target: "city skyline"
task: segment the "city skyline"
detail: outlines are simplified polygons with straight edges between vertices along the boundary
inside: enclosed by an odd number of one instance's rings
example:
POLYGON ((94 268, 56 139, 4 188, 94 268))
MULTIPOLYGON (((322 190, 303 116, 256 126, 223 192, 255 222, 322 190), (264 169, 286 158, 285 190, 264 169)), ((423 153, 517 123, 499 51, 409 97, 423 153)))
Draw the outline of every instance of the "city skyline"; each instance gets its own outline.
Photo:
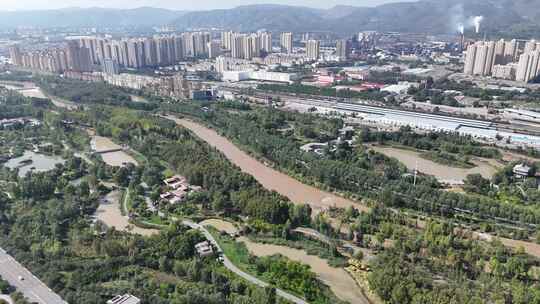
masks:
POLYGON ((38 0, 4 0, 0 7, 0 11, 20 11, 69 8, 86 8, 93 7, 123 9, 131 9, 143 7, 152 7, 176 10, 195 11, 200 10, 227 9, 245 5, 265 4, 288 5, 301 6, 317 8, 330 8, 339 5, 347 5, 361 7, 366 6, 370 7, 388 3, 405 2, 414 2, 417 0, 333 0, 329 1, 315 0, 280 0, 276 1, 266 0, 235 0, 231 1, 205 0, 190 3, 167 0, 116 0, 112 1, 100 0, 53 0, 45 2, 38 0))

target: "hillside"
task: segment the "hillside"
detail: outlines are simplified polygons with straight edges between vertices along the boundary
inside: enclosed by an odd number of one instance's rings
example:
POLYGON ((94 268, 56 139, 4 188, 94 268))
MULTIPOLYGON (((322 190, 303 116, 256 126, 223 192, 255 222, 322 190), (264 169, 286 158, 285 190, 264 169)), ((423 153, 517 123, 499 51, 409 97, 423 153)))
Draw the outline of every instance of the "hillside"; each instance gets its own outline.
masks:
POLYGON ((178 19, 174 24, 178 27, 183 29, 216 27, 219 28, 225 28, 237 31, 252 31, 260 29, 265 29, 277 31, 286 31, 291 30, 298 31, 321 30, 326 28, 321 22, 321 11, 314 9, 303 7, 286 6, 276 5, 252 5, 250 6, 242 6, 231 9, 225 9, 205 11, 193 12, 188 13, 178 19))
MULTIPOLYGON (((459 0, 455 1, 439 0, 423 0, 416 2, 390 3, 371 8, 365 7, 338 6, 328 10, 276 5, 263 5, 243 6, 232 9, 190 12, 177 19, 174 24, 183 29, 212 27, 223 28, 240 31, 252 31, 260 29, 267 29, 277 31, 289 30, 298 32, 305 31, 335 31, 347 33, 352 33, 363 30, 398 31, 405 32, 454 33, 457 29, 457 24, 461 22, 465 23, 473 16, 481 15, 485 17, 482 29, 492 33, 508 33, 513 30, 522 33, 534 31, 540 19, 540 1, 534 0, 459 0)), ((471 24, 468 30, 472 30, 471 24)))
MULTIPOLYGON (((472 16, 483 15, 482 33, 525 38, 540 36, 540 0, 421 0, 417 2, 392 3, 373 7, 360 7, 339 5, 329 9, 316 9, 307 7, 276 5, 269 4, 240 6, 235 8, 203 11, 176 11, 146 7, 130 10, 94 8, 83 9, 78 8, 38 11, 0 12, 0 27, 32 26, 37 27, 101 27, 175 25, 182 30, 209 28, 220 28, 238 31, 255 31, 260 29, 301 32, 308 31, 330 31, 351 34, 364 30, 434 33, 435 34, 456 33, 459 22, 467 24, 472 16)), ((468 32, 473 31, 472 25, 468 24, 468 32)))

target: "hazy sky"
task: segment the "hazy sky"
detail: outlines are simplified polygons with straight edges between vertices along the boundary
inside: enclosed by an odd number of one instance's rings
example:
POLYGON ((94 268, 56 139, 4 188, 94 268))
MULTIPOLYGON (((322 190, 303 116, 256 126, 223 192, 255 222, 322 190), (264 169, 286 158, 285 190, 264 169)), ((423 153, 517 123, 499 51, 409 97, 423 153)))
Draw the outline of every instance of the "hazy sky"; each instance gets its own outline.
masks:
POLYGON ((51 9, 69 7, 100 7, 123 8, 132 8, 144 6, 149 6, 185 10, 194 10, 224 8, 234 7, 239 5, 267 3, 278 4, 300 5, 305 6, 325 8, 340 4, 346 5, 365 6, 372 6, 384 3, 408 1, 413 0, 277 0, 186 0, 0 0, 0 10, 21 10, 44 9, 51 9))

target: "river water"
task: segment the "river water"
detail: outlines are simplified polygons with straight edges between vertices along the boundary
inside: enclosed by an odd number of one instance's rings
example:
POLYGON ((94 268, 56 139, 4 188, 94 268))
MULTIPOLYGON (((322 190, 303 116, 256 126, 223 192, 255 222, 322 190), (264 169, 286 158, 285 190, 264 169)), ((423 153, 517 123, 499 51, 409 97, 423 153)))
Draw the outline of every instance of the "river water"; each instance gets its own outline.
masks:
POLYGON ((265 189, 273 190, 287 197, 294 203, 309 204, 315 212, 319 212, 329 207, 336 206, 342 208, 353 206, 361 210, 367 210, 366 207, 352 201, 339 196, 302 183, 295 179, 285 174, 266 166, 237 147, 227 139, 219 135, 215 131, 192 121, 185 119, 180 119, 170 116, 165 117, 172 120, 195 133, 200 138, 224 154, 231 162, 240 167, 242 171, 253 176, 265 189))
MULTIPOLYGON (((312 270, 324 284, 328 285, 334 294, 339 298, 352 304, 364 304, 369 303, 356 283, 343 268, 336 268, 329 266, 326 260, 314 255, 309 255, 303 250, 291 248, 284 246, 265 244, 253 242, 246 237, 242 237, 237 240, 243 242, 251 253, 256 256, 267 256, 280 254, 290 259, 310 266, 312 270)), ((211 226, 220 231, 224 231, 230 234, 234 234, 238 232, 237 228, 232 223, 218 219, 208 219, 198 224, 205 226, 211 226)))
POLYGON ((267 256, 280 254, 294 261, 311 266, 311 271, 317 274, 318 278, 332 290, 337 297, 352 304, 365 304, 369 303, 354 280, 343 268, 335 268, 328 265, 327 261, 317 256, 307 254, 304 250, 296 249, 278 245, 255 243, 244 237, 238 239, 239 241, 244 242, 251 253, 257 256, 267 256))

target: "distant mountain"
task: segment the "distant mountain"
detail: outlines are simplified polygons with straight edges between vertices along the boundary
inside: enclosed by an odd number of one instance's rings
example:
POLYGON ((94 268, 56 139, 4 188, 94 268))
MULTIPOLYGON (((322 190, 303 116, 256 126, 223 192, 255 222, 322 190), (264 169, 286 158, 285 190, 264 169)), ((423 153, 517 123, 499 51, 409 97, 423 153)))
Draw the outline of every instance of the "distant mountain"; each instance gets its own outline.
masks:
POLYGON ((251 5, 247 6, 242 6, 231 9, 223 9, 206 11, 190 12, 177 19, 174 24, 178 27, 183 29, 198 28, 224 28, 239 31, 243 31, 263 29, 285 31, 290 30, 299 31, 318 30, 326 28, 323 24, 320 24, 321 16, 321 10, 303 7, 276 5, 251 5))
MULTIPOLYGON (((275 5, 261 5, 241 6, 233 9, 190 12, 178 18, 174 24, 183 29, 198 28, 224 28, 239 31, 252 31, 260 29, 265 29, 277 31, 333 31, 347 33, 352 33, 363 30, 438 33, 455 33, 459 22, 467 23, 471 17, 479 15, 484 16, 482 29, 491 33, 510 32, 508 31, 525 32, 535 30, 540 33, 540 0, 421 0, 417 2, 394 3, 371 7, 338 6, 325 10, 302 7, 275 5)), ((468 30, 472 29, 471 23, 468 30)))
POLYGON ((432 33, 436 34, 455 33, 459 23, 467 23, 468 31, 472 31, 472 24, 468 24, 471 16, 485 16, 482 25, 482 33, 521 37, 540 37, 540 0, 420 0, 416 2, 393 3, 372 7, 338 6, 328 9, 318 9, 306 7, 277 5, 270 4, 241 6, 230 9, 199 11, 176 11, 146 7, 135 9, 71 8, 67 9, 36 11, 0 12, 0 28, 19 26, 54 27, 108 27, 131 26, 175 25, 180 29, 219 28, 241 31, 255 31, 261 29, 298 32, 317 31, 330 31, 350 34, 364 30, 432 33))
POLYGON ((70 8, 54 10, 14 11, 15 12, 0 11, 0 27, 5 28, 28 26, 39 27, 109 27, 132 26, 146 26, 170 24, 185 13, 181 11, 175 11, 164 9, 145 7, 134 9, 116 9, 94 8, 70 8))

